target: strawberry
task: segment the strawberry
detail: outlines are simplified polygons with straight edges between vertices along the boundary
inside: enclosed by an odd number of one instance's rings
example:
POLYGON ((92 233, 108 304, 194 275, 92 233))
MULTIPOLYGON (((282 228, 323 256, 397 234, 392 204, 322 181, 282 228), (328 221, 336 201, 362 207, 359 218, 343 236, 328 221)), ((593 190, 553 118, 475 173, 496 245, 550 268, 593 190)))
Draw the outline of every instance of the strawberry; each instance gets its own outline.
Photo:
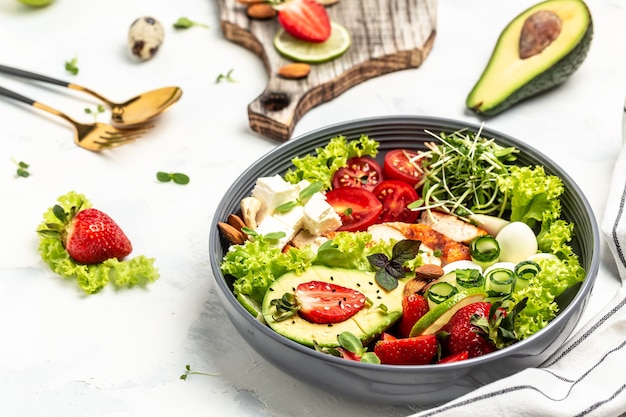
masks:
POLYGON ((279 22, 286 32, 295 37, 304 41, 320 43, 326 40, 330 37, 331 31, 331 23, 325 7, 314 0, 275 0, 270 2, 277 12, 277 17, 279 22))
POLYGON ((462 352, 467 351, 470 358, 483 355, 494 351, 497 349, 494 341, 490 340, 489 334, 482 328, 472 323, 478 319, 488 317, 492 305, 488 302, 476 302, 463 307, 457 311, 443 328, 444 336, 442 342, 442 346, 447 354, 458 354, 462 352))
POLYGON ((374 347, 374 353, 379 357, 381 364, 402 365, 422 365, 431 363, 438 352, 438 341, 436 336, 431 334, 407 338, 401 338, 393 340, 381 340, 377 341, 374 347))
POLYGON ((397 330, 398 336, 402 338, 409 337, 411 330, 416 322, 425 314, 427 313, 429 309, 427 300, 422 294, 404 294, 402 301, 402 316, 398 325, 397 330))
POLYGON ((467 351, 463 351, 458 353, 449 355, 440 359, 437 363, 440 364, 456 362, 468 359, 469 357, 469 352, 467 351))
POLYGON ((67 213, 60 205, 55 205, 52 212, 61 223, 49 223, 47 229, 39 230, 42 234, 56 237, 60 239, 71 258, 80 263, 89 264, 100 263, 111 258, 122 259, 132 251, 132 246, 128 238, 117 224, 106 214, 94 208, 87 208, 83 209, 74 207, 67 213))
POLYGON ((327 324, 343 322, 351 317, 364 307, 366 302, 366 298, 363 294, 356 290, 330 283, 319 281, 312 281, 299 284, 295 292, 295 297, 298 308, 298 314, 307 321, 320 324, 327 324))

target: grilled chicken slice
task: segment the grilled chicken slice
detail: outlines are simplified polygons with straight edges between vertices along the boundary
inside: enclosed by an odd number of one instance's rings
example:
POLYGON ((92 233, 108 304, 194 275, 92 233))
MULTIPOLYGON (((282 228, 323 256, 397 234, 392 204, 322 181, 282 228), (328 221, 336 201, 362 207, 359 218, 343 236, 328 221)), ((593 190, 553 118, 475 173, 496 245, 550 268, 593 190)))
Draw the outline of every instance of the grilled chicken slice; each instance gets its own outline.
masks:
POLYGON ((464 221, 451 214, 432 211, 428 212, 424 210, 419 219, 419 223, 427 225, 442 234, 457 242, 469 244, 474 238, 488 234, 487 231, 464 221))
POLYGON ((397 230, 407 239, 420 240, 423 245, 435 251, 441 251, 440 262, 442 266, 458 260, 471 260, 469 248, 466 244, 455 241, 449 237, 437 231, 427 224, 417 223, 390 222, 382 224, 397 230))

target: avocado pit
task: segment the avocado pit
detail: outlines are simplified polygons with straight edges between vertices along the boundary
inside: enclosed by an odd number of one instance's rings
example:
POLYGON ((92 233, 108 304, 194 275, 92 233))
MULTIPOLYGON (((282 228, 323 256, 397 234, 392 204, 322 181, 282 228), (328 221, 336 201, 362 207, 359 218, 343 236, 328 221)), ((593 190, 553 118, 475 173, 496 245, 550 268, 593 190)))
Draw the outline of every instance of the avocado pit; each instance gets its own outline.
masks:
POLYGON ((519 55, 520 59, 526 59, 539 54, 546 48, 556 40, 561 32, 562 26, 562 21, 556 13, 548 10, 541 10, 531 14, 525 21, 521 33, 519 47, 519 55))

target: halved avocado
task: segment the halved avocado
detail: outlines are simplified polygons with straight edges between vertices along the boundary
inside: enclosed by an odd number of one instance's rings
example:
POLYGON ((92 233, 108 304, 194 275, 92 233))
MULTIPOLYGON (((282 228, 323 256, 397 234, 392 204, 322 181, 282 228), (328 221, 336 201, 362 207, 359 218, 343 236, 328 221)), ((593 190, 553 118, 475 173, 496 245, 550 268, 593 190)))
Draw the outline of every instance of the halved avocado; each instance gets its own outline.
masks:
POLYGON ((520 101, 561 84, 578 69, 584 60, 590 47, 593 34, 593 22, 588 8, 582 0, 549 0, 534 5, 516 17, 501 33, 487 66, 465 101, 467 107, 478 114, 492 116, 505 110, 520 101))
POLYGON ((300 274, 294 273, 285 274, 272 283, 265 295, 263 302, 262 310, 265 321, 274 331, 296 342, 310 347, 314 347, 314 341, 321 347, 339 347, 337 336, 344 331, 350 332, 362 341, 364 345, 370 342, 395 323, 402 316, 402 295, 406 279, 399 281, 398 287, 391 291, 385 290, 376 283, 374 273, 348 269, 330 268, 323 266, 312 266, 300 274), (297 314, 285 320, 275 321, 276 309, 270 302, 275 299, 279 299, 286 293, 294 293, 299 284, 308 282, 313 280, 327 282, 354 289, 362 293, 373 303, 369 306, 367 305, 348 320, 330 325, 312 323, 302 318, 297 314), (380 308, 383 303, 385 308, 380 308))

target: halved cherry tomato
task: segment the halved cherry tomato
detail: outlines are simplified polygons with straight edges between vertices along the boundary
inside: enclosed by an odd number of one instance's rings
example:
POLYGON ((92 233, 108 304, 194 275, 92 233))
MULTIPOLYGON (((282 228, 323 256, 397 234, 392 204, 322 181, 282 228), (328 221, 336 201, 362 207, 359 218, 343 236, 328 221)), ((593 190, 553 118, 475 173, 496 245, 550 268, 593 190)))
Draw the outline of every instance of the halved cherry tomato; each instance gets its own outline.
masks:
POLYGON ((398 180, 406 182, 413 186, 415 186, 422 178, 424 174, 419 161, 416 159, 418 155, 416 152, 403 149, 396 149, 388 152, 385 156, 383 166, 383 172, 385 179, 392 180, 398 180))
POLYGON ((383 207, 380 217, 380 222, 392 222, 396 221, 410 223, 414 223, 420 213, 406 208, 409 204, 419 199, 418 193, 412 186, 405 182, 396 180, 385 180, 378 184, 372 192, 376 197, 382 203, 383 207))
POLYGON ((326 194, 327 201, 341 217, 342 225, 337 231, 347 231, 352 232, 365 230, 377 221, 383 209, 382 203, 376 197, 372 192, 363 188, 353 187, 341 187, 330 190, 326 194))
POLYGON ((383 174, 382 167, 373 159, 369 157, 353 157, 348 160, 345 167, 339 168, 335 173, 332 180, 332 188, 338 188, 348 186, 365 188, 371 191, 379 182, 383 180, 383 174))

